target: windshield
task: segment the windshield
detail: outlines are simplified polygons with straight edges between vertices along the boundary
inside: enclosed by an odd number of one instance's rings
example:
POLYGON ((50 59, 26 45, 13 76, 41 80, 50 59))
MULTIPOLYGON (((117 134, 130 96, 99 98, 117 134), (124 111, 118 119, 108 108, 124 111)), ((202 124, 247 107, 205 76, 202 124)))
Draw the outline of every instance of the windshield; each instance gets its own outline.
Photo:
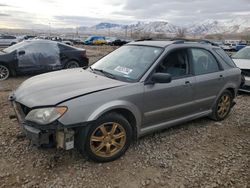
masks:
POLYGON ((142 46, 136 46, 130 45, 132 46, 124 46, 116 50, 103 58, 94 64, 91 68, 94 69, 101 70, 107 73, 114 75, 114 77, 118 79, 120 78, 121 80, 133 82, 134 81, 138 81, 143 75, 159 56, 163 51, 163 48, 156 47, 142 46))
POLYGON ((27 42, 23 42, 25 41, 18 43, 9 47, 4 49, 3 51, 7 53, 10 53, 22 47, 27 44, 27 42))
POLYGON ((232 57, 232 58, 237 59, 250 59, 250 48, 243 48, 243 49, 239 51, 233 56, 232 57))

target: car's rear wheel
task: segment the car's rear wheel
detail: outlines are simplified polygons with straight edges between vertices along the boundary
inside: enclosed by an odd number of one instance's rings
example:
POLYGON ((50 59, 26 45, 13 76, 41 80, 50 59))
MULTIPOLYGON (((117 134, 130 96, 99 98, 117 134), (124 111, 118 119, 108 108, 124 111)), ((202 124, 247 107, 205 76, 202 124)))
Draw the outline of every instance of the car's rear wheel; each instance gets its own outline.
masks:
POLYGON ((77 68, 80 67, 79 63, 76 61, 72 61, 74 60, 67 62, 65 66, 66 70, 67 69, 77 68))
POLYGON ((131 127, 129 123, 122 115, 115 113, 111 113, 105 115, 99 119, 97 121, 95 124, 91 125, 85 138, 80 136, 78 142, 80 142, 80 149, 83 153, 87 155, 87 157, 94 161, 99 162, 107 162, 115 160, 124 154, 128 148, 130 144, 132 137, 132 131, 131 127))
POLYGON ((3 65, 0 64, 0 80, 3 81, 1 80, 6 80, 10 75, 10 71, 7 66, 3 65))
POLYGON ((231 92, 227 90, 225 90, 220 96, 217 101, 213 111, 212 118, 213 119, 217 121, 221 121, 225 119, 227 117, 231 110, 233 102, 233 96, 231 92))

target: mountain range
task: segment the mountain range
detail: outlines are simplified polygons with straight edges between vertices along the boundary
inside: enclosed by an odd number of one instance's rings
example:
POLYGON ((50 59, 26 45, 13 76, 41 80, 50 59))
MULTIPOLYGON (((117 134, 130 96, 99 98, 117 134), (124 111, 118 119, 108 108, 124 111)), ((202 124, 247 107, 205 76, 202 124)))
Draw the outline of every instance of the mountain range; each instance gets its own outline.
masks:
POLYGON ((183 26, 177 25, 167 22, 163 21, 145 22, 138 22, 134 24, 125 25, 105 22, 100 23, 96 25, 89 27, 80 27, 76 29, 81 32, 111 32, 109 31, 116 32, 123 32, 127 29, 127 32, 132 32, 149 33, 158 34, 163 33, 173 35, 183 30, 186 34, 193 35, 197 35, 220 34, 233 34, 250 32, 250 20, 241 18, 236 18, 229 20, 215 20, 211 19, 205 20, 201 22, 197 22, 183 26))

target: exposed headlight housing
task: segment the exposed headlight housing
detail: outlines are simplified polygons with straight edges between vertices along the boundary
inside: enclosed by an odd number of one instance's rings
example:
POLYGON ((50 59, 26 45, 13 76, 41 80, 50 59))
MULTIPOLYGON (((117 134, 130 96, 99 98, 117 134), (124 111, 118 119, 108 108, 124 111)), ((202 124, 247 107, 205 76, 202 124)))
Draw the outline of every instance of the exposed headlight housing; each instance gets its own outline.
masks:
POLYGON ((59 118, 67 111, 67 107, 61 106, 63 107, 55 107, 41 108, 35 109, 29 112, 27 116, 26 115, 25 120, 33 122, 44 125, 49 124, 53 122, 59 118))

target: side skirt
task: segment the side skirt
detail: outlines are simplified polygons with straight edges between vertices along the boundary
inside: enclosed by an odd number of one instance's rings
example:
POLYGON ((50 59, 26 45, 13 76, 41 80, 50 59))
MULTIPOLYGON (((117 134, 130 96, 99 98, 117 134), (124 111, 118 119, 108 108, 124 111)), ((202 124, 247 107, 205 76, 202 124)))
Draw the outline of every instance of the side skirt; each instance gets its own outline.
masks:
POLYGON ((193 115, 186 116, 175 120, 173 120, 166 122, 161 123, 148 127, 141 129, 139 133, 138 132, 138 137, 141 137, 147 134, 148 134, 164 129, 180 124, 186 122, 203 117, 209 116, 212 112, 212 110, 207 110, 209 111, 200 112, 202 113, 197 113, 193 115))

